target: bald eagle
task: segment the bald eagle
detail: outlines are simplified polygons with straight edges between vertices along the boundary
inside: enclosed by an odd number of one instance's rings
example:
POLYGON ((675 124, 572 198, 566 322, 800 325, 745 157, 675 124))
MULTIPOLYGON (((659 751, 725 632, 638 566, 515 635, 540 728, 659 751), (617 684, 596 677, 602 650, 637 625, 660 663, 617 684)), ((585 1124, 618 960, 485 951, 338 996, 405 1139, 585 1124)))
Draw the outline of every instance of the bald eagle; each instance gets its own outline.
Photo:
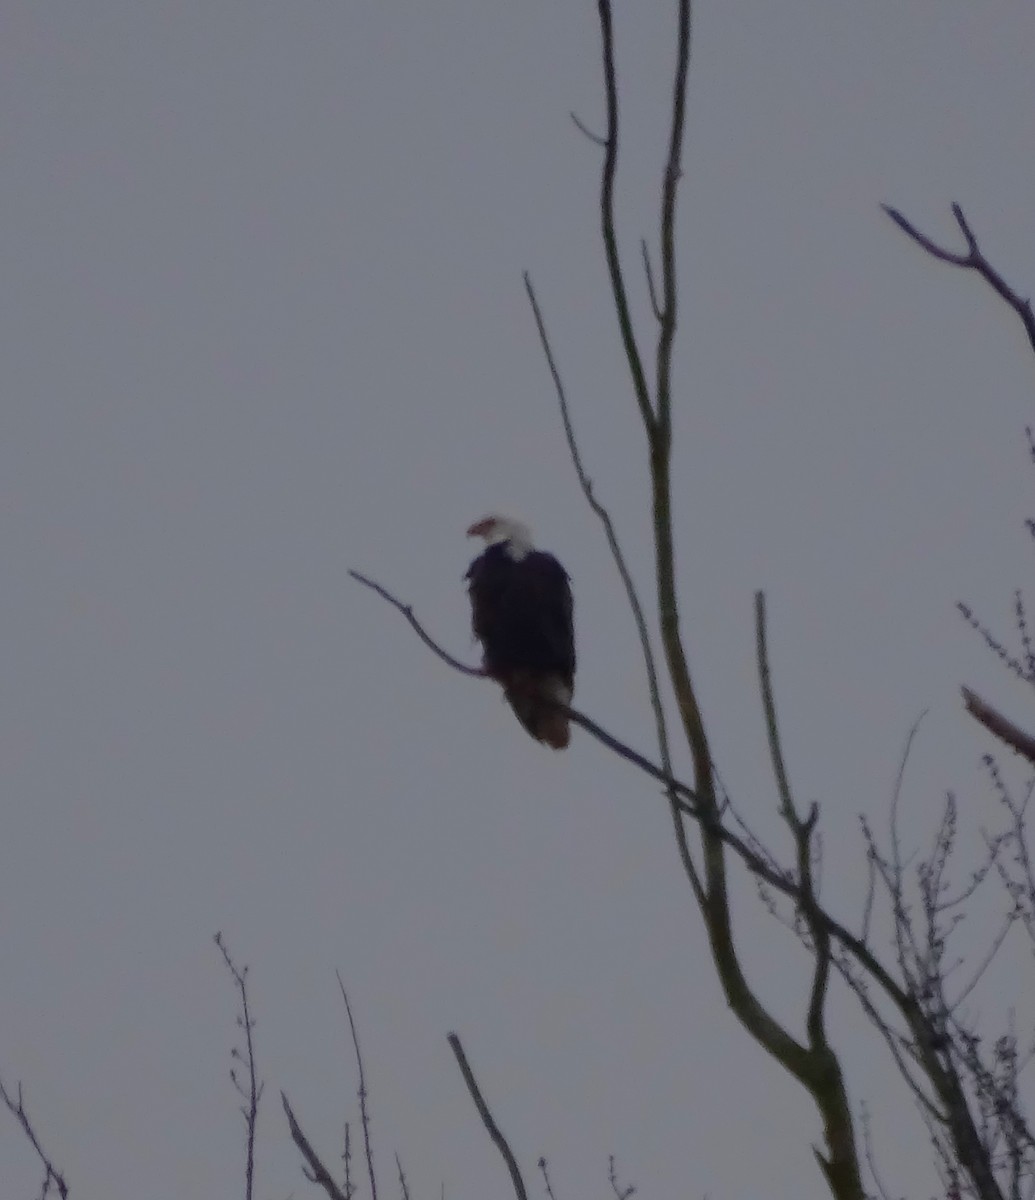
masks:
POLYGON ((550 703, 551 699, 569 705, 572 697, 575 668, 573 601, 567 573, 555 557, 533 547, 529 529, 519 521, 496 515, 477 520, 467 531, 468 536, 484 538, 488 548, 472 562, 466 574, 472 609, 472 629, 484 648, 484 672, 503 686, 505 697, 525 730, 534 738, 558 750, 569 745, 569 718, 550 703))

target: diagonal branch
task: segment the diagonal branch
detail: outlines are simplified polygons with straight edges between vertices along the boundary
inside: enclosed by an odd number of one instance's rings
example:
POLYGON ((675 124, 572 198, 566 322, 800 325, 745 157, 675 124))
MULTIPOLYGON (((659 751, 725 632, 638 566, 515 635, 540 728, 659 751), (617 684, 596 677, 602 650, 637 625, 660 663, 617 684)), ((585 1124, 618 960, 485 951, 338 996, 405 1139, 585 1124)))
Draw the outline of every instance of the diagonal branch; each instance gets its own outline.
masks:
MULTIPOLYGON (((681 804, 687 815, 696 816, 694 790, 673 777, 670 772, 661 768, 608 732, 586 715, 558 701, 553 701, 555 707, 563 711, 568 718, 618 755, 636 766, 660 782, 670 791, 690 802, 681 804)), ((430 636, 415 616, 412 607, 397 598, 380 584, 356 571, 349 571, 350 576, 374 591, 403 615, 425 645, 448 666, 468 676, 481 679, 488 678, 481 670, 472 669, 450 655, 430 636)))
POLYGON ((880 206, 900 229, 930 255, 938 260, 963 269, 974 270, 1015 312, 1021 320, 1031 346, 1035 351, 1035 316, 1030 299, 1022 297, 1009 286, 984 255, 960 205, 954 202, 952 211, 967 246, 966 253, 954 252, 938 245, 920 231, 896 209, 886 204, 880 206))
MULTIPOLYGON (((712 837, 732 849, 744 863, 748 870, 795 903, 800 903, 800 889, 791 875, 775 866, 732 830, 721 824, 716 813, 705 811, 696 789, 662 771, 658 766, 616 738, 583 714, 567 706, 558 704, 573 723, 577 724, 610 749, 677 794, 681 813, 706 825, 712 837)), ((819 915, 825 927, 879 985, 904 1015, 910 1010, 911 999, 862 939, 820 908, 819 915)), ((352 571, 359 581, 372 588, 397 610, 403 613, 420 638, 443 661, 468 675, 478 674, 454 660, 438 646, 413 615, 412 607, 403 603, 381 586, 352 571)))
POLYGON ((448 1040, 456 1058, 466 1085, 485 1128, 491 1139, 503 1158, 509 1171, 516 1200, 527 1200, 527 1193, 519 1167, 509 1145, 494 1119, 483 1097, 468 1061, 459 1037, 456 1032, 448 1034, 448 1040))
POLYGON ((55 1168, 52 1161, 42 1147, 24 1105, 22 1084, 17 1085, 17 1101, 11 1096, 0 1078, 0 1097, 10 1112, 15 1117, 44 1167, 44 1176, 41 1188, 41 1198, 48 1195, 53 1184, 62 1200, 67 1200, 68 1186, 62 1173, 55 1168))
POLYGON ((1029 761, 1035 763, 1035 738, 1016 725, 967 687, 962 687, 965 709, 981 724, 1007 746, 1029 761))
POLYGON ((304 1134, 290 1105, 285 1092, 281 1091, 282 1104, 287 1118, 292 1139, 308 1166, 302 1171, 310 1181, 322 1187, 330 1200, 350 1200, 350 1193, 340 1189, 304 1134))
POLYGON ((486 678, 483 669, 468 666, 448 653, 429 636, 414 616, 412 608, 397 599, 380 584, 355 570, 349 570, 348 574, 358 582, 372 590, 396 608, 405 618, 427 647, 441 659, 454 669, 466 675, 477 678, 486 678))

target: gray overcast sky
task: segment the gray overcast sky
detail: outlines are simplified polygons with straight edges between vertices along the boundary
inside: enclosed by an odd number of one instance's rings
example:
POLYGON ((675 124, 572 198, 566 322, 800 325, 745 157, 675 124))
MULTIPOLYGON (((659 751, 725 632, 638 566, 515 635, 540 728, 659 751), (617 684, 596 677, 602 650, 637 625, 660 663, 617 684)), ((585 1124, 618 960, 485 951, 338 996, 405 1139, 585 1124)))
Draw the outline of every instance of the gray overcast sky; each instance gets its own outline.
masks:
MULTIPOLYGON (((489 688, 448 672, 346 570, 365 568, 405 595, 448 646, 472 656, 461 576, 473 551, 462 531, 488 509, 521 514, 571 570, 578 600, 579 705, 636 745, 650 746, 648 711, 632 633, 601 537, 577 492, 520 280, 531 269, 550 322, 589 467, 641 572, 647 569, 644 457, 607 302, 596 225, 598 153, 566 115, 600 126, 598 36, 589 0, 190 4, 6 0, 0 13, 2 435, 0 441, 3 834, 0 846, 0 1069, 24 1082, 40 1131, 81 1198, 229 1196, 241 1190, 243 1141, 228 1072, 235 998, 210 936, 219 928, 251 974, 266 1099, 259 1139, 259 1197, 306 1192, 275 1096, 285 1087, 315 1142, 332 1158, 355 1088, 333 968, 343 970, 363 1036, 382 1168, 401 1152, 415 1196, 502 1196, 507 1183, 452 1064, 444 1033, 459 1029, 498 1117, 528 1167, 547 1154, 560 1200, 605 1193, 608 1153, 646 1196, 820 1196, 814 1116, 724 1010, 656 791, 582 735, 559 757, 531 743, 489 688)), ((930 705, 909 788, 916 831, 929 830, 945 786, 959 787, 970 826, 991 815, 977 760, 987 745, 958 712, 965 679, 1011 706, 1024 701, 952 610, 961 597, 1006 630, 1013 586, 1027 581, 1032 361, 1015 320, 980 284, 924 259, 877 210, 892 200, 934 235, 952 238, 950 201, 963 202, 987 251, 1022 292, 1035 286, 1035 9, 1029 3, 699 3, 680 232, 684 326, 678 358, 678 528, 687 640, 726 782, 763 829, 776 831, 752 660, 751 593, 769 589, 774 662, 792 774, 802 794, 824 802, 827 882, 849 916, 861 897, 857 812, 883 812, 908 725, 930 705)), ((620 3, 617 27, 625 121, 619 210, 630 263, 654 219, 673 43, 671 4, 620 3)), ((895 1189, 927 1195, 925 1139, 847 1004, 852 1099, 875 1107, 877 1142, 895 1189)), ((737 913, 767 998, 788 1017, 801 992, 800 957, 743 889, 737 913)), ((11 1121, 0 1120, 0 1195, 31 1195, 38 1169, 11 1121)))

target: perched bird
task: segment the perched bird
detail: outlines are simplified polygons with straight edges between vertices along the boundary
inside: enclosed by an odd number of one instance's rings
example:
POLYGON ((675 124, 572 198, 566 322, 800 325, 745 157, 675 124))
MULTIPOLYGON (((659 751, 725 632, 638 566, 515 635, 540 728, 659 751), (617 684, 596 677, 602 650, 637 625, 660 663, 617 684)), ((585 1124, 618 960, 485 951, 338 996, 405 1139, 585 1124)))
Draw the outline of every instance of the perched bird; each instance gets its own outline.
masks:
POLYGON ((484 672, 503 686, 504 694, 519 721, 532 737, 558 750, 569 745, 569 719, 549 701, 571 704, 576 661, 574 648, 573 601, 567 573, 555 557, 532 546, 530 530, 522 522, 493 514, 474 523, 467 531, 468 536, 484 538, 488 548, 472 562, 465 576, 471 601, 473 632, 484 648, 484 672))

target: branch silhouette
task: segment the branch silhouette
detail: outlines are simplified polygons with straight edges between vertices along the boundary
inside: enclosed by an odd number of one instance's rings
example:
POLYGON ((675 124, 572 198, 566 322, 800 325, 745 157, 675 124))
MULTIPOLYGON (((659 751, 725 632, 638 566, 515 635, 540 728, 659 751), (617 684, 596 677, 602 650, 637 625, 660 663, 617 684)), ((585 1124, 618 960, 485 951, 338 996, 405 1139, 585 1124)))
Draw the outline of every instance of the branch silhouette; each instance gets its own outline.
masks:
POLYGON ((965 686, 961 689, 966 711, 1003 743, 1030 762, 1035 763, 1035 738, 1010 720, 969 688, 965 686))
MULTIPOLYGON (((666 773, 654 763, 609 733, 594 721, 579 711, 558 703, 569 719, 621 757, 664 785, 666 791, 676 796, 675 803, 679 811, 699 822, 713 835, 735 852, 750 872, 799 906, 804 899, 801 885, 795 874, 768 860, 744 838, 722 823, 718 806, 701 806, 694 788, 666 773)), ((837 941, 880 987, 903 1016, 909 1021, 916 1018, 915 1003, 861 937, 853 933, 821 907, 817 907, 814 916, 820 927, 837 941)), ((375 592, 405 616, 420 638, 441 660, 462 673, 477 678, 486 678, 484 672, 467 666, 440 647, 415 617, 413 609, 370 578, 351 570, 352 577, 375 592)))
POLYGON ((16 1098, 10 1094, 0 1078, 0 1098, 18 1122, 37 1155, 44 1169, 44 1176, 39 1194, 40 1200, 44 1200, 50 1193, 53 1186, 62 1200, 67 1200, 69 1191, 64 1175, 54 1166, 53 1161, 44 1150, 26 1109, 24 1105, 23 1089, 20 1081, 17 1086, 16 1098))
POLYGON ((430 649, 445 663, 461 673, 476 678, 485 678, 485 672, 480 668, 469 666, 451 655, 430 637, 415 617, 411 606, 399 600, 380 584, 357 571, 350 569, 347 573, 358 582, 374 591, 400 612, 425 644, 430 649))
POLYGON ((459 1037, 454 1031, 448 1035, 448 1040, 456 1058, 467 1088, 487 1132, 503 1158, 509 1171, 516 1200, 527 1200, 527 1191, 516 1159, 507 1141, 492 1115, 478 1085, 459 1037))
MULTIPOLYGON (((636 766, 684 799, 679 804, 688 815, 698 817, 695 792, 690 786, 676 779, 649 759, 621 741, 583 713, 556 700, 548 701, 564 713, 571 722, 579 726, 618 755, 636 766)), ((349 570, 349 574, 358 582, 372 590, 402 614, 421 640, 435 655, 452 668, 470 677, 482 679, 489 678, 482 669, 469 666, 450 654, 430 636, 415 615, 412 606, 399 599, 374 580, 354 570, 349 570)))
POLYGON ((955 252, 939 245, 920 231, 897 209, 887 204, 881 204, 882 209, 899 228, 927 253, 938 260, 963 269, 975 271, 1015 312, 1021 320, 1031 346, 1035 351, 1035 316, 1030 299, 1022 298, 1003 278, 986 257, 980 247, 961 206, 953 202, 952 211, 967 247, 966 253, 955 252))

